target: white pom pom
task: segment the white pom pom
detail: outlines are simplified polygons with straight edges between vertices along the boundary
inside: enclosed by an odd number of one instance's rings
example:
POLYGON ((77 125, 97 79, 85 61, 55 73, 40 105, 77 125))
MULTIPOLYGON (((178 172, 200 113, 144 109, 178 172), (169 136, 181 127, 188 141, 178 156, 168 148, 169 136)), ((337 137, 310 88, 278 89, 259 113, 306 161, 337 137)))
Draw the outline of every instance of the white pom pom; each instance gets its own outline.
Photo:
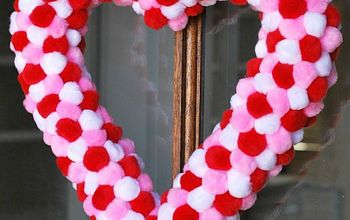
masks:
POLYGON ((65 83, 59 94, 59 96, 60 100, 68 102, 73 104, 78 105, 82 102, 84 97, 80 89, 79 85, 75 82, 68 82, 66 83, 65 83))
POLYGON ((261 154, 256 157, 255 157, 258 167, 263 170, 268 171, 272 170, 275 167, 276 163, 276 155, 270 150, 269 149, 265 149, 261 154))
POLYGON ((320 37, 323 35, 326 27, 327 21, 326 16, 323 15, 319 13, 311 12, 307 12, 304 16, 304 21, 305 29, 307 33, 308 34, 319 38, 320 37))
POLYGON ((141 8, 140 3, 137 1, 133 1, 132 6, 133 10, 139 15, 144 15, 145 11, 145 10, 141 8))
POLYGON ((255 89, 259 92, 265 94, 267 94, 268 91, 276 86, 273 79, 271 74, 270 74, 259 73, 255 75, 253 80, 255 89))
POLYGON ((274 12, 272 13, 265 13, 263 17, 262 23, 262 27, 268 32, 272 32, 276 30, 279 26, 280 23, 282 19, 282 17, 279 12, 274 12))
POLYGON ((207 7, 213 5, 218 1, 216 0, 203 0, 199 1, 199 4, 205 7, 207 7))
POLYGON ((304 129, 301 129, 297 131, 292 133, 292 139, 293 145, 299 143, 303 140, 304 134, 304 129))
POLYGON ((55 1, 50 3, 50 4, 55 10, 58 16, 64 19, 68 17, 72 14, 73 10, 70 5, 68 0, 62 0, 58 1, 55 1))
POLYGON ((42 47, 44 42, 48 36, 47 31, 46 29, 42 28, 32 25, 27 29, 27 37, 30 42, 38 46, 42 47))
POLYGON ((103 120, 101 116, 95 112, 91 110, 84 110, 81 115, 79 119, 79 124, 80 122, 81 127, 84 131, 91 130, 96 130, 101 128, 103 124, 103 120))
POLYGON ((180 181, 183 174, 184 173, 180 173, 180 175, 179 173, 173 181, 173 188, 181 188, 181 184, 180 181))
POLYGON ((140 187, 137 181, 137 180, 127 176, 117 182, 117 183, 114 187, 115 196, 125 201, 130 201, 134 199, 139 195, 140 191, 140 187))
POLYGON ((23 57, 21 53, 16 53, 16 56, 14 62, 15 66, 19 73, 21 73, 25 67, 26 63, 26 61, 23 57))
POLYGON ((17 18, 17 14, 18 14, 17 12, 13 12, 10 17, 10 22, 11 20, 10 24, 9 31, 12 36, 15 32, 17 32, 19 28, 18 27, 16 22, 17 18))
POLYGON ((159 209, 158 214, 158 220, 165 220, 174 219, 172 218, 175 211, 175 208, 170 205, 169 203, 167 203, 163 204, 159 209))
POLYGON ((57 134, 56 131, 57 130, 56 126, 57 122, 59 119, 60 118, 57 112, 54 112, 50 114, 45 120, 45 131, 52 135, 56 135, 57 134))
POLYGON ((117 161, 121 160, 124 156, 125 155, 123 150, 121 146, 117 144, 115 144, 111 141, 107 141, 104 146, 109 154, 111 160, 113 161, 117 161))
POLYGON ((315 66, 319 76, 323 77, 325 76, 329 76, 331 72, 332 66, 332 62, 329 54, 327 53, 323 53, 321 57, 315 64, 315 66))
POLYGON ((139 213, 137 213, 133 211, 128 211, 128 212, 123 218, 123 220, 143 220, 145 219, 143 215, 139 213))
POLYGON ((235 109, 243 105, 244 104, 245 104, 244 98, 243 100, 238 94, 235 94, 231 97, 230 104, 233 109, 235 109))
POLYGON ((190 7, 194 6, 198 3, 197 2, 196 0, 181 0, 179 1, 185 5, 185 6, 190 7))
POLYGON ((88 147, 86 142, 82 139, 80 138, 74 142, 70 143, 67 148, 67 155, 69 159, 75 162, 82 162, 86 151, 87 151, 88 147))
POLYGON ((42 5, 43 3, 43 1, 41 0, 19 0, 18 3, 19 10, 25 13, 25 14, 29 16, 36 7, 42 5))
POLYGON ((77 31, 73 29, 69 29, 66 34, 66 36, 68 40, 70 45, 74 47, 78 46, 81 41, 81 34, 77 31))
POLYGON ((286 39, 281 41, 276 45, 276 50, 277 56, 280 62, 284 64, 295 64, 301 61, 301 54, 299 44, 299 42, 295 40, 286 39))
POLYGON ((169 19, 174 19, 181 15, 184 12, 185 8, 185 4, 184 6, 181 2, 177 2, 177 3, 170 6, 161 6, 161 8, 160 8, 163 15, 169 19))
POLYGON ((219 140, 220 144, 226 148, 227 149, 231 151, 237 148, 238 132, 231 126, 233 125, 228 124, 222 131, 220 135, 219 140))
POLYGON ((41 82, 34 84, 29 87, 29 94, 32 99, 36 102, 39 102, 45 97, 46 93, 45 87, 43 82, 41 80, 41 82))
POLYGON ((85 181, 84 192, 88 195, 93 195, 96 190, 97 189, 99 185, 98 180, 98 174, 93 172, 88 172, 86 175, 85 181))
POLYGON ((211 207, 216 196, 206 191, 203 186, 202 186, 193 190, 188 194, 187 199, 187 203, 195 210, 200 213, 211 207))
POLYGON ((237 198, 243 198, 247 196, 251 193, 251 188, 250 177, 242 174, 237 171, 233 169, 231 169, 228 173, 228 185, 229 191, 231 195, 237 198))
POLYGON ((199 177, 203 177, 204 175, 208 170, 205 159, 205 151, 202 149, 199 149, 195 150, 189 159, 188 164, 191 171, 193 173, 197 176, 199 177))
POLYGON ((287 94, 291 109, 295 110, 299 110, 305 108, 309 103, 308 95, 306 90, 297 86, 294 86, 287 90, 287 94))
POLYGON ((267 115, 255 120, 255 129, 258 133, 263 134, 273 134, 279 129, 280 125, 280 120, 278 116, 274 114, 269 114, 267 115))
POLYGON ((62 55, 63 54, 56 52, 52 52, 54 53, 47 53, 41 58, 40 63, 40 64, 44 71, 47 75, 55 75, 60 74, 64 69, 67 63, 67 61, 66 57, 62 55))
POLYGON ((39 129, 39 130, 44 131, 45 125, 45 119, 41 116, 37 110, 36 109, 33 113, 33 118, 36 124, 39 129))
POLYGON ((260 4, 260 0, 248 0, 248 3, 253 6, 253 7, 258 8, 258 7, 260 4))
POLYGON ((268 52, 266 42, 265 40, 259 40, 255 47, 255 52, 257 57, 259 58, 263 58, 267 56, 268 52))

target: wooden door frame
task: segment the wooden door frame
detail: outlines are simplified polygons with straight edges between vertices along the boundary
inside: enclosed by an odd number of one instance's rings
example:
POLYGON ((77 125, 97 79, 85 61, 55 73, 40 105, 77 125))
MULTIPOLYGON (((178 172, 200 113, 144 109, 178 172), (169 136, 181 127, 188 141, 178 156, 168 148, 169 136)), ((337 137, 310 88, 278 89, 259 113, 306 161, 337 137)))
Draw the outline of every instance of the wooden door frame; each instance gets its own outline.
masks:
POLYGON ((196 17, 191 17, 187 26, 184 30, 175 33, 174 54, 173 96, 173 142, 172 146, 173 166, 173 177, 175 177, 181 170, 186 161, 188 160, 191 154, 196 148, 200 144, 202 132, 202 117, 203 95, 203 41, 203 16, 198 16, 196 17))

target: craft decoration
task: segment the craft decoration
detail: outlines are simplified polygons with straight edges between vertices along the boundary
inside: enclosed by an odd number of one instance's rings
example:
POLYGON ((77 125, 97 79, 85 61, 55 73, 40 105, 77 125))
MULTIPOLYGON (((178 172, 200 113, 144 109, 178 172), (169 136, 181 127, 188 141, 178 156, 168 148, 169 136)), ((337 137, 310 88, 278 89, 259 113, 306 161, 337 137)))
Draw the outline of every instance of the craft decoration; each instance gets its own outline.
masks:
MULTIPOLYGON (((255 203, 256 195, 271 177, 276 176, 294 157, 293 145, 301 141, 303 137, 303 128, 312 124, 323 107, 323 100, 329 88, 335 83, 337 76, 333 62, 342 39, 339 13, 329 0, 248 0, 252 8, 260 13, 261 25, 258 42, 255 48, 257 58, 251 59, 247 64, 246 77, 239 81, 230 103, 232 107, 223 113, 223 117, 212 133, 192 155, 184 168, 184 173, 179 174, 174 181, 172 188, 159 198, 153 191, 151 178, 143 171, 143 164, 135 152, 133 141, 123 138, 122 129, 114 123, 104 107, 99 105, 99 95, 84 64, 83 54, 85 45, 84 37, 87 31, 87 23, 90 11, 95 6, 104 1, 88 0, 17 0, 14 4, 15 11, 11 16, 11 48, 16 55, 15 65, 19 72, 18 79, 25 95, 24 106, 32 114, 38 127, 43 133, 45 143, 49 145, 57 159, 57 165, 63 174, 72 182, 86 213, 91 219, 104 220, 196 220, 233 220, 240 210, 247 210, 255 203)), ((189 16, 195 16, 201 13, 204 7, 215 4, 217 0, 113 0, 118 5, 132 6, 137 13, 143 15, 147 26, 157 29, 167 25, 174 30, 180 30, 185 27, 189 16)), ((245 5, 246 0, 232 0, 234 4, 245 5)))

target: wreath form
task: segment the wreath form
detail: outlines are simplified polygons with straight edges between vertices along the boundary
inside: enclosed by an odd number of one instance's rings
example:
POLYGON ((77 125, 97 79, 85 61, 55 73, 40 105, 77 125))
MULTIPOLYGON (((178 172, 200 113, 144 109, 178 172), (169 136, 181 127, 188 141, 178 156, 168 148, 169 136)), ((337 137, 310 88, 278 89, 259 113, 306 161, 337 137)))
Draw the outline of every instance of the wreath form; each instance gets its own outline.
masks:
MULTIPOLYGON (((91 219, 104 220, 171 220, 215 220, 234 219, 239 211, 251 208, 255 202, 256 196, 270 178, 277 175, 294 157, 293 145, 301 141, 303 137, 303 128, 312 124, 323 107, 323 101, 328 89, 336 82, 337 74, 333 62, 342 39, 339 13, 329 0, 248 0, 249 4, 260 13, 261 27, 258 43, 255 48, 257 58, 251 59, 247 64, 247 77, 240 80, 231 99, 231 107, 223 113, 222 119, 213 132, 191 156, 182 173, 174 180, 172 188, 159 197, 153 190, 151 178, 143 171, 143 163, 135 153, 133 141, 122 137, 122 129, 114 123, 104 107, 99 105, 99 96, 84 63, 83 53, 88 16, 91 8, 106 0, 16 0, 14 4, 15 11, 11 16, 10 32, 12 36, 10 48, 16 53, 15 64, 19 72, 18 80, 25 94, 24 107, 32 114, 39 129, 44 132, 44 142, 51 146, 61 172, 72 182, 86 213, 91 219)), ((145 23, 156 30, 166 25, 176 31, 185 28, 189 16, 201 14, 203 7, 215 4, 217 0, 113 0, 118 5, 132 6, 137 13, 144 15, 145 23)), ((245 5, 246 0, 232 0, 234 4, 245 5)))

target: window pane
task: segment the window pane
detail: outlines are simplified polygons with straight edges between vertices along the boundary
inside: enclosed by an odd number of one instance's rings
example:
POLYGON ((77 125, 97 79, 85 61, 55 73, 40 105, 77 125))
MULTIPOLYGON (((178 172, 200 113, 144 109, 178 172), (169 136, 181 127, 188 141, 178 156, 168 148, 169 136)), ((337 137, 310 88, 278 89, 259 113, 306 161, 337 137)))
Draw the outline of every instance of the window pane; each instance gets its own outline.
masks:
POLYGON ((168 29, 157 31, 152 30, 146 27, 142 17, 136 15, 130 9, 105 5, 101 8, 98 27, 99 36, 97 40, 99 45, 98 52, 93 57, 98 63, 96 78, 102 95, 101 100, 115 119, 115 122, 124 128, 125 136, 129 137, 135 141, 137 152, 146 162, 146 170, 153 178, 156 190, 161 192, 170 186, 172 166, 171 162, 172 94, 173 50, 173 33, 168 29))
MULTIPOLYGON (((289 166, 285 168, 280 176, 272 180, 259 196, 257 204, 250 210, 240 217, 244 220, 259 220, 263 219, 290 220, 298 219, 339 220, 350 218, 350 204, 346 199, 350 194, 350 175, 348 171, 348 158, 350 154, 348 139, 348 132, 350 124, 350 110, 346 103, 349 98, 350 90, 348 63, 350 54, 349 36, 350 30, 349 1, 333 1, 341 9, 343 16, 343 32, 345 41, 337 62, 339 81, 330 91, 325 103, 326 107, 318 119, 317 124, 306 130, 303 145, 296 145, 297 153, 294 162, 289 166)), ((222 112, 229 107, 229 101, 235 90, 238 79, 244 76, 246 61, 254 56, 254 47, 257 40, 257 33, 260 25, 256 14, 248 9, 235 7, 226 2, 222 2, 208 9, 206 17, 205 54, 205 84, 204 130, 206 135, 210 134, 216 123, 220 121, 222 112)))

